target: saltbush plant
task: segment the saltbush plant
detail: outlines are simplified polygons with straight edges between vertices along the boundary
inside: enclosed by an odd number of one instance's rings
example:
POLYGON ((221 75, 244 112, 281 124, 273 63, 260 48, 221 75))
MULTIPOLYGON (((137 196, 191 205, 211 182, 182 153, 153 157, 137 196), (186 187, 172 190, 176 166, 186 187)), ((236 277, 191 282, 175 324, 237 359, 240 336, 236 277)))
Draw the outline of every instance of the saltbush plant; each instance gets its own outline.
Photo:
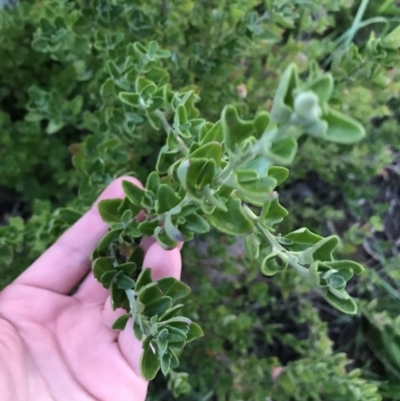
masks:
MULTIPOLYGON (((337 326, 356 323, 356 303, 346 291, 346 282, 362 271, 355 243, 348 235, 344 247, 324 223, 342 219, 344 214, 365 218, 356 201, 372 193, 365 184, 396 158, 395 98, 399 88, 397 69, 400 34, 395 21, 395 1, 229 1, 89 1, 48 0, 38 3, 25 2, 0 12, 0 60, 0 149, 2 155, 0 185, 14 191, 19 206, 3 210, 7 225, 0 227, 0 285, 6 285, 65 230, 78 219, 103 188, 117 176, 128 173, 139 177, 145 185, 144 191, 124 182, 125 200, 103 200, 99 210, 111 229, 93 254, 93 275, 111 292, 112 306, 125 308, 127 313, 115 322, 114 329, 122 329, 133 316, 133 334, 143 342, 142 373, 151 380, 160 368, 168 377, 166 382, 159 374, 149 396, 150 400, 178 399, 257 400, 311 399, 380 400, 396 375, 376 378, 373 359, 359 371, 329 338, 337 326), (153 235, 166 250, 184 240, 184 280, 194 289, 191 296, 188 285, 169 278, 153 282, 143 262, 138 240, 143 236, 153 235), (315 198, 310 207, 295 200, 292 184, 316 170, 326 185, 335 185, 344 197, 344 210, 334 210, 315 198), (201 246, 207 247, 204 272, 198 270, 201 246), (329 326, 323 321, 325 309, 339 317, 329 326), (203 327, 204 339, 189 344, 191 359, 182 347, 203 334, 197 322, 203 327), (145 210, 144 221, 136 221, 137 211, 145 210), (281 206, 282 196, 289 201, 281 206)), ((349 293, 370 299, 370 292, 356 291, 352 283, 349 293)), ((373 303, 365 313, 373 325, 373 303)), ((371 343, 370 328, 363 341, 371 343)))

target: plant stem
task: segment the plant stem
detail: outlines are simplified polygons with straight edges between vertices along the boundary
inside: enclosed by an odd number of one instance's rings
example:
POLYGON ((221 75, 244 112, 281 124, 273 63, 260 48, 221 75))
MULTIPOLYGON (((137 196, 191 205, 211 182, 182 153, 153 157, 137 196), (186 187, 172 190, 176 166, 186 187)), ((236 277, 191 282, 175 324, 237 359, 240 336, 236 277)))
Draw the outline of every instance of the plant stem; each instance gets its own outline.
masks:
POLYGON ((188 156, 189 154, 189 149, 182 139, 176 132, 172 126, 171 126, 166 117, 164 113, 159 110, 157 110, 153 113, 161 120, 163 127, 167 134, 171 131, 174 135, 179 145, 180 149, 184 155, 184 156, 188 156))
POLYGON ((273 234, 271 234, 269 230, 260 222, 259 217, 254 217, 253 218, 254 214, 249 207, 245 205, 244 210, 248 217, 252 219, 256 227, 261 231, 272 247, 274 251, 280 251, 284 253, 288 258, 289 263, 292 267, 296 269, 298 273, 304 277, 309 278, 309 270, 297 262, 297 260, 278 242, 273 234))
POLYGON ((220 174, 218 174, 215 181, 222 185, 229 181, 233 172, 239 167, 246 162, 252 159, 257 153, 258 143, 257 143, 246 151, 246 152, 242 154, 235 161, 233 155, 230 155, 229 161, 227 166, 222 170, 220 174))
POLYGON ((298 263, 292 255, 280 244, 279 244, 274 235, 269 232, 260 222, 257 222, 256 225, 258 229, 262 232, 274 250, 281 251, 285 253, 287 255, 289 263, 296 271, 304 277, 308 278, 309 277, 309 273, 308 269, 298 263))

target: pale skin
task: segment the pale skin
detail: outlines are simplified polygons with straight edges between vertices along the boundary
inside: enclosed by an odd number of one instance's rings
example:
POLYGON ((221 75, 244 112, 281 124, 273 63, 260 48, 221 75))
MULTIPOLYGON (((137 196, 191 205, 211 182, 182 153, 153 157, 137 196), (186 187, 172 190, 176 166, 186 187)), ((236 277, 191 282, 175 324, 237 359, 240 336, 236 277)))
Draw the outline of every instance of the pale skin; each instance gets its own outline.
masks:
MULTIPOLYGON (((135 339, 129 324, 123 332, 111 330, 111 325, 122 311, 112 311, 107 292, 94 278, 90 271, 90 254, 107 230, 107 225, 102 222, 95 204, 79 221, 62 235, 60 239, 11 284, 0 293, 0 397, 3 401, 143 401, 146 397, 148 383, 140 376, 139 363, 142 350, 140 342, 135 339), (70 297, 71 290, 84 278, 78 290, 70 297)), ((141 242, 145 253, 144 266, 152 268, 153 279, 170 276, 180 279, 181 265, 181 256, 178 248, 166 252, 150 238, 141 242)), ((123 177, 110 184, 98 199, 122 198, 123 194, 121 183, 122 179, 127 179, 142 187, 134 178, 123 177)))

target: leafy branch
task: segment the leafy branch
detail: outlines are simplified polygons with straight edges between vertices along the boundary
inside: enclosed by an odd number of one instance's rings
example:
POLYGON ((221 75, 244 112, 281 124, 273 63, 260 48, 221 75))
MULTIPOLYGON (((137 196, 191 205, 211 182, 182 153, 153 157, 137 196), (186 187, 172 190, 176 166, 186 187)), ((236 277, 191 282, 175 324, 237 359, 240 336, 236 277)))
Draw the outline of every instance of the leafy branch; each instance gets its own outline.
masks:
POLYGON ((303 228, 284 235, 276 234, 276 227, 289 213, 280 203, 276 187, 286 180, 289 172, 284 166, 290 164, 296 155, 298 138, 305 134, 342 144, 352 144, 365 136, 364 128, 354 120, 331 108, 328 103, 333 91, 333 78, 313 67, 307 81, 301 82, 295 65, 290 65, 281 77, 270 114, 264 110, 248 121, 241 119, 233 106, 224 107, 219 122, 211 123, 199 117, 195 104, 199 99, 194 89, 188 88, 173 93, 160 68, 154 60, 157 49, 153 44, 138 53, 141 68, 134 81, 135 65, 126 74, 130 81, 118 84, 125 89, 118 95, 127 108, 141 114, 156 129, 164 128, 167 138, 159 154, 156 169, 147 178, 145 189, 141 189, 126 180, 123 184, 125 199, 104 200, 98 205, 103 220, 110 224, 110 230, 102 240, 93 255, 93 271, 97 280, 110 290, 112 308, 124 308, 127 312, 116 320, 113 327, 122 331, 129 324, 144 350, 141 362, 142 375, 147 379, 152 379, 160 368, 165 375, 179 366, 179 351, 188 343, 203 334, 199 326, 180 314, 184 305, 175 303, 190 294, 190 288, 172 277, 152 281, 151 270, 143 266, 143 255, 139 243, 142 236, 154 236, 163 248, 172 249, 181 241, 190 241, 195 235, 207 233, 213 227, 226 234, 244 236, 247 257, 259 262, 263 275, 274 275, 291 266, 335 307, 346 313, 356 314, 356 305, 345 289, 347 281, 355 274, 363 272, 362 266, 352 261, 335 261, 333 254, 340 240, 335 236, 324 238, 303 228), (135 217, 141 210, 145 217, 140 222, 135 217), (167 115, 174 119, 172 125, 167 115))

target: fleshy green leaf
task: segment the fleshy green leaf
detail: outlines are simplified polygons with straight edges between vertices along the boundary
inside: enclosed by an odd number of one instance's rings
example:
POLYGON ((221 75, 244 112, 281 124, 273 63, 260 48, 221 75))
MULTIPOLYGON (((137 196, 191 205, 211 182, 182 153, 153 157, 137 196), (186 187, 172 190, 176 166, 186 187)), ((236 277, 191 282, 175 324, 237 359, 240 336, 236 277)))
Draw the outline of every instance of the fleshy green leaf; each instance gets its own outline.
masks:
POLYGON ((212 214, 208 216, 208 220, 211 225, 215 227, 219 230, 227 234, 238 235, 245 234, 249 232, 254 228, 254 224, 245 214, 241 206, 241 201, 238 199, 230 199, 226 204, 228 211, 226 212, 216 209, 212 214))
POLYGON ((170 369, 172 355, 168 352, 169 353, 165 353, 161 358, 161 369, 163 374, 166 375, 167 375, 170 369))
POLYGON ((298 146, 297 141, 293 138, 287 138, 273 143, 271 147, 264 149, 265 155, 276 163, 287 165, 292 163, 296 154, 298 146))
POLYGON ((328 261, 332 261, 333 257, 332 253, 339 243, 339 238, 336 236, 331 236, 321 240, 308 250, 312 254, 313 260, 328 261))
POLYGON ((325 138, 330 141, 343 144, 352 144, 357 142, 366 136, 365 131, 362 125, 356 121, 335 110, 329 109, 328 113, 324 117, 328 124, 328 129, 325 138))
POLYGON ((110 199, 108 200, 101 200, 98 205, 99 212, 104 222, 111 223, 119 222, 121 218, 121 213, 120 215, 119 209, 122 203, 122 199, 110 199))
POLYGON ((113 259, 108 257, 99 257, 92 262, 92 267, 93 273, 97 281, 101 282, 101 278, 103 275, 105 273, 115 269, 113 262, 113 259))
POLYGON ((150 173, 147 179, 146 184, 146 188, 156 194, 161 183, 160 177, 159 176, 157 172, 153 171, 154 172, 150 173))
POLYGON ((181 200, 174 190, 167 184, 161 184, 158 189, 157 195, 156 208, 157 213, 162 213, 167 212, 174 208, 175 206, 179 204, 180 200, 181 200))
POLYGON ((245 237, 244 243, 245 247, 246 255, 252 260, 257 260, 259 256, 260 250, 260 240, 256 233, 254 232, 245 237))
POLYGON ((296 252, 304 250, 311 247, 323 238, 318 235, 313 233, 306 228, 301 228, 286 235, 285 238, 290 239, 294 243, 288 247, 289 249, 296 252))
POLYGON ((152 282, 151 273, 151 269, 149 268, 143 268, 137 279, 135 290, 138 291, 143 287, 152 282))
POLYGON ((288 264, 288 263, 287 259, 285 255, 279 252, 273 252, 265 257, 262 262, 261 266, 261 270, 264 275, 271 276, 283 271, 287 268, 288 264))
POLYGON ((177 300, 185 297, 189 295, 191 291, 189 286, 178 280, 172 277, 169 277, 158 280, 157 283, 163 294, 168 296, 172 298, 173 302, 177 300))
POLYGON ((260 138, 264 133, 269 125, 270 119, 268 112, 264 111, 260 111, 256 116, 253 123, 255 131, 257 138, 260 138))
POLYGON ((129 302, 126 296, 125 291, 118 288, 117 284, 113 282, 110 287, 110 292, 111 304, 114 311, 118 308, 123 308, 127 310, 129 309, 129 302))
POLYGON ((397 50, 400 46, 400 26, 397 26, 395 29, 382 39, 381 43, 382 47, 386 48, 387 49, 397 50))
POLYGON ((282 75, 280 80, 278 86, 274 99, 273 104, 270 115, 272 121, 280 122, 285 123, 289 120, 292 113, 294 100, 293 95, 294 90, 298 87, 299 82, 297 70, 297 66, 294 64, 290 64, 286 69, 282 75))
POLYGON ((283 167, 277 166, 273 166, 268 169, 268 176, 274 178, 276 181, 276 185, 278 186, 284 182, 287 178, 289 174, 289 170, 283 167))
POLYGON ((145 191, 129 181, 123 180, 122 185, 125 194, 132 203, 136 206, 141 207, 141 205, 142 199, 145 193, 145 191))
POLYGON ((133 107, 138 107, 140 103, 140 95, 139 93, 121 92, 119 94, 119 99, 123 102, 133 107))
POLYGON ((133 289, 135 286, 135 281, 129 277, 124 274, 122 274, 118 277, 117 284, 118 288, 124 290, 133 289))
POLYGON ((303 87, 303 90, 307 91, 308 90, 313 92, 318 96, 320 103, 327 103, 330 98, 332 94, 334 85, 333 78, 331 74, 323 74, 308 84, 303 87))
POLYGON ((230 105, 225 107, 222 112, 221 120, 223 135, 226 147, 231 150, 234 150, 237 145, 238 145, 251 135, 254 131, 253 121, 245 121, 240 118, 235 107, 230 105))
POLYGON ((343 269, 351 269, 356 275, 360 274, 365 270, 363 266, 360 264, 354 261, 348 260, 340 260, 342 261, 327 262, 323 263, 333 269, 340 271, 343 269))
POLYGON ((149 344, 144 350, 141 356, 140 365, 141 373, 144 379, 149 381, 154 379, 157 373, 160 368, 160 363, 158 357, 149 344))
POLYGON ((185 222, 183 225, 184 228, 196 234, 201 234, 206 233, 210 231, 210 227, 207 221, 202 217, 196 213, 194 213, 187 216, 185 216, 185 222))
POLYGON ((203 331, 200 326, 196 323, 192 322, 189 327, 189 330, 187 334, 186 342, 188 343, 204 335, 203 331))
MULTIPOLYGON (((141 287, 138 298, 141 303, 145 305, 155 301, 161 298, 162 294, 163 295, 156 282, 153 282, 148 284, 143 287, 141 287)), ((137 287, 136 288, 136 292, 138 292, 137 287)))
POLYGON ((144 308, 143 314, 149 317, 151 317, 155 315, 161 315, 167 311, 172 305, 172 298, 167 296, 164 296, 159 299, 149 303, 145 305, 145 310, 144 308))
POLYGON ((191 158, 205 158, 210 159, 210 158, 214 160, 217 166, 219 166, 221 161, 222 153, 222 148, 219 142, 210 142, 203 145, 201 146, 192 153, 190 155, 191 158))
POLYGON ((332 292, 328 290, 324 294, 327 301, 334 307, 344 313, 353 315, 357 313, 357 306, 353 299, 349 296, 345 299, 335 296, 332 292))
POLYGON ((130 317, 130 315, 128 314, 124 314, 116 319, 112 326, 112 329, 117 330, 124 330, 128 321, 130 317))

